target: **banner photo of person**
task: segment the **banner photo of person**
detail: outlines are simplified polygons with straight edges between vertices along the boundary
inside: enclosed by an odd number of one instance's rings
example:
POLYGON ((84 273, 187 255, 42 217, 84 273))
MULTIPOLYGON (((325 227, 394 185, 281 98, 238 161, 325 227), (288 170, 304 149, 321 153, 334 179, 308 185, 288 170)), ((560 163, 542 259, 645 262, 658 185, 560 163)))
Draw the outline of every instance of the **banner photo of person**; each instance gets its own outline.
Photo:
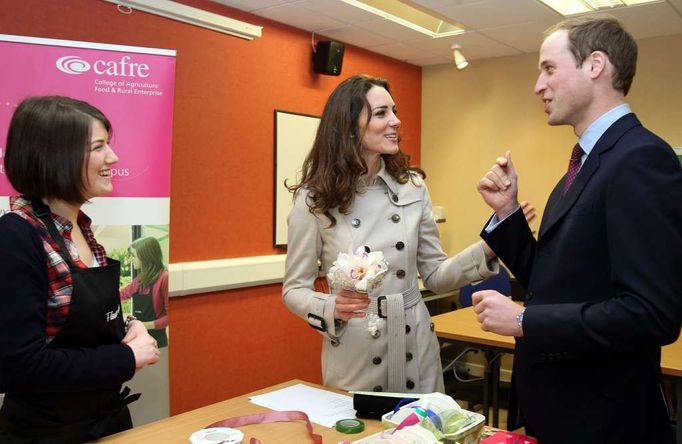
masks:
POLYGON ((137 47, 0 34, 0 59, 7 61, 0 73, 0 214, 17 211, 17 194, 7 179, 5 168, 5 152, 9 124, 18 105, 27 98, 41 96, 62 96, 86 102, 100 110, 111 123, 108 142, 118 160, 106 170, 106 176, 111 179, 113 191, 103 197, 90 198, 80 208, 92 221, 91 229, 97 242, 103 246, 108 257, 121 262, 120 293, 121 308, 124 315, 132 314, 142 321, 157 343, 161 354, 160 361, 137 372, 133 379, 125 383, 135 393, 141 393, 141 398, 129 405, 134 425, 137 426, 169 416, 168 353, 169 336, 168 315, 168 269, 170 197, 170 169, 176 54, 174 50, 137 47))

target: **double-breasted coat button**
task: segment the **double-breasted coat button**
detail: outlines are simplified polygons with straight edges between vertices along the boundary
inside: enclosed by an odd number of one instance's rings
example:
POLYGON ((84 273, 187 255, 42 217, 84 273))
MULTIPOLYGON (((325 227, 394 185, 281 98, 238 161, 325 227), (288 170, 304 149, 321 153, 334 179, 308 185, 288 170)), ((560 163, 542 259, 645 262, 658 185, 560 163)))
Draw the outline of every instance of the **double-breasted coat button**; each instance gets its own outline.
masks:
POLYGON ((378 385, 376 386, 374 386, 373 389, 374 392, 382 392, 383 390, 382 386, 378 385))
POLYGON ((430 324, 430 329, 433 333, 435 326, 433 322, 432 321, 430 324))
POLYGON ((353 220, 352 218, 351 224, 354 228, 358 228, 361 224, 361 223, 360 219, 356 218, 354 218, 353 220))
POLYGON ((408 334, 410 333, 411 329, 410 325, 406 325, 405 328, 405 333, 408 334))
POLYGON ((379 330, 377 330, 372 333, 372 337, 375 339, 379 338, 381 335, 381 331, 379 330))
POLYGON ((399 200, 398 196, 395 194, 392 195, 392 200, 397 203, 399 200))
POLYGON ((396 271, 396 275, 399 279, 403 279, 404 278, 406 274, 404 270, 400 269, 396 271))
POLYGON ((415 383, 411 380, 408 379, 406 383, 406 387, 411 390, 412 389, 415 387, 415 383))
POLYGON ((372 361, 374 365, 378 365, 381 364, 382 360, 382 358, 380 357, 374 357, 372 361))
POLYGON ((404 249, 405 245, 404 242, 400 241, 399 241, 395 244, 395 248, 398 250, 400 250, 404 249))
POLYGON ((408 362, 412 360, 413 358, 413 354, 411 352, 407 352, 406 355, 406 361, 408 362))
POLYGON ((396 223, 400 222, 401 218, 401 216, 400 215, 396 213, 391 216, 391 220, 395 223, 396 223))

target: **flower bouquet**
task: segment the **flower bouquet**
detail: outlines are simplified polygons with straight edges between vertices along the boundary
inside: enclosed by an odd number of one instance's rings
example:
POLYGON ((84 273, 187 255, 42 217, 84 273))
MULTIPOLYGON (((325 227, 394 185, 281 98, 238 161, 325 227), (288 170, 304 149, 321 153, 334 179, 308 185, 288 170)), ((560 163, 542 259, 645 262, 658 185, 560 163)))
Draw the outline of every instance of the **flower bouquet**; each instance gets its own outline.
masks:
MULTIPOLYGON (((372 292, 380 286, 388 269, 388 265, 381 251, 371 252, 368 246, 362 246, 357 249, 355 253, 351 254, 347 253, 340 253, 328 271, 328 277, 333 287, 367 294, 372 292)), ((379 327, 380 318, 375 314, 371 313, 366 316, 370 334, 375 335, 379 327)))

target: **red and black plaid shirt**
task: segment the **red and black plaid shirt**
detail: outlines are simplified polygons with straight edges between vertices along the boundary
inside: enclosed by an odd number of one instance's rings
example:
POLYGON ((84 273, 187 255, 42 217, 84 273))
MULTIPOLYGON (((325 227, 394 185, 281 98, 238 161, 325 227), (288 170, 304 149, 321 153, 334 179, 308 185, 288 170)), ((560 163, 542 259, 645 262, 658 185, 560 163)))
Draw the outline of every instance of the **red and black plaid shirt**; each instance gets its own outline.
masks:
MULTIPOLYGON (((72 290, 72 277, 69 266, 58 252, 59 247, 49 234, 45 225, 35 214, 29 200, 22 197, 11 197, 10 202, 11 211, 31 223, 39 232, 47 259, 46 264, 49 284, 47 306, 47 319, 46 330, 47 342, 51 341, 57 334, 68 316, 72 290)), ((78 216, 78 224, 99 265, 107 265, 105 249, 95 240, 91 227, 91 219, 81 211, 78 216)), ((71 238, 73 226, 67 219, 52 213, 56 228, 63 237, 73 261, 79 268, 89 268, 86 264, 81 261, 75 244, 71 238)))

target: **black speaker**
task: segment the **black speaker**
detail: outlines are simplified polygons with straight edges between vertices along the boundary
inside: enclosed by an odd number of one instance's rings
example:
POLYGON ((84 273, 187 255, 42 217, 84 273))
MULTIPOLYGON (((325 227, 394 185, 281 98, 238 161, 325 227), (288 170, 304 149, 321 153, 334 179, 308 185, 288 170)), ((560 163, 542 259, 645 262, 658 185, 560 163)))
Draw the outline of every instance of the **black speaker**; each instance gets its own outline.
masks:
POLYGON ((313 71, 320 74, 337 76, 341 74, 344 50, 344 44, 339 42, 331 41, 321 41, 317 43, 314 53, 313 51, 313 71))

